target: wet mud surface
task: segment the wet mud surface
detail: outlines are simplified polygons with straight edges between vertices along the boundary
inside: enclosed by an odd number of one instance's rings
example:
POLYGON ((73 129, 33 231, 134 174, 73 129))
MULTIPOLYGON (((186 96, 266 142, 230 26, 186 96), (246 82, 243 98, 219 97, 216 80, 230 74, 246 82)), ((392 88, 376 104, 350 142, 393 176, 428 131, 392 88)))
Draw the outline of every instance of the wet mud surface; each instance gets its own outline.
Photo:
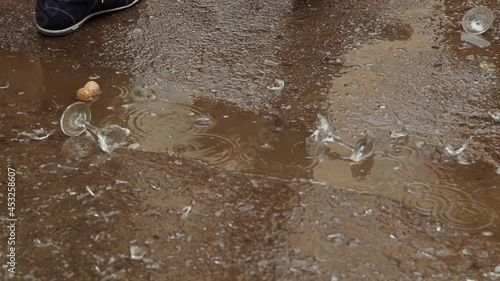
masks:
MULTIPOLYGON (((1 221, 7 226, 7 167, 16 169, 17 264, 14 276, 2 268, 1 280, 485 280, 500 279, 500 161, 498 59, 500 33, 497 22, 482 36, 492 44, 483 49, 461 40, 461 16, 474 5, 484 5, 500 16, 495 0, 464 4, 459 1, 291 1, 276 3, 257 1, 188 1, 165 2, 144 0, 132 9, 92 20, 77 32, 62 38, 47 38, 35 33, 31 3, 0 5, 6 12, 0 17, 0 89, 1 221), (91 124, 100 128, 115 123, 132 131, 125 146, 109 154, 101 151, 95 137, 89 133, 67 138, 60 129, 59 120, 65 108, 74 102, 74 92, 90 79, 101 84, 102 93, 89 104, 92 114, 91 124), (317 128, 318 113, 327 118, 334 133, 353 144, 365 134, 375 138, 374 154, 360 163, 345 159, 351 152, 334 142, 313 151, 306 139, 317 128), (38 142, 26 135, 39 128, 55 133, 38 142), (272 89, 276 79, 284 81, 284 89, 272 89), (469 142, 462 153, 455 150, 469 142), (394 138, 395 131, 406 135, 394 138)), ((2 228, 0 259, 7 261, 8 229, 2 228)))

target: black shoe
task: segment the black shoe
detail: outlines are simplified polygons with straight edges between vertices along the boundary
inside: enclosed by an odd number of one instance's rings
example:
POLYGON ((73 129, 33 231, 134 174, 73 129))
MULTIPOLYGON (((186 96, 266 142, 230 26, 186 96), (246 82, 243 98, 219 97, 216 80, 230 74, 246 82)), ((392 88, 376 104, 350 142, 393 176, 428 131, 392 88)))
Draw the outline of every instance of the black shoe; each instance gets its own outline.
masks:
POLYGON ((140 0, 37 0, 36 11, 36 25, 39 32, 45 35, 52 36, 61 36, 73 32, 89 19, 94 16, 105 13, 117 11, 130 7, 138 2, 140 0))

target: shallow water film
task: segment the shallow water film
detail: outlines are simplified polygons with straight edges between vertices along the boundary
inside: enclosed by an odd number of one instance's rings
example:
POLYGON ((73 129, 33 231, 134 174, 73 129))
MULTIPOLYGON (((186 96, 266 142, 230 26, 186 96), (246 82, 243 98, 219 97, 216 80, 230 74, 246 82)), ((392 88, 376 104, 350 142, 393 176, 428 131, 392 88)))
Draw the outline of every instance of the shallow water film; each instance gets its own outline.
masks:
POLYGON ((500 100, 499 73, 500 9, 497 1, 406 0, 398 1, 346 1, 324 0, 259 1, 221 0, 170 1, 144 0, 128 10, 95 18, 70 35, 53 39, 38 34, 33 24, 33 3, 0 4, 4 12, 0 17, 0 222, 0 280, 496 280, 500 280, 500 100), (101 91, 80 107, 82 111, 67 123, 82 130, 70 138, 62 132, 60 119, 67 107, 75 102, 75 92, 89 81, 98 82, 101 91), (461 19, 469 10, 478 6, 488 7, 497 19, 486 32, 478 36, 464 32, 461 19))

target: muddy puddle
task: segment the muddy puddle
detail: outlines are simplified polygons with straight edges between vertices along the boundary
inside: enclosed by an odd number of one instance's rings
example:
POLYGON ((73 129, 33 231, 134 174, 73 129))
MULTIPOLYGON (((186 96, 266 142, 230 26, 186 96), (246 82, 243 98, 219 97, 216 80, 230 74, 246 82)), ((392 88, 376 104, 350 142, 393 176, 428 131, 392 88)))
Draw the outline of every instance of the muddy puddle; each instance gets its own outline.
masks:
MULTIPOLYGON (((423 214, 428 215, 448 227, 498 239, 500 225, 498 213, 499 202, 495 195, 500 187, 499 176, 491 156, 475 149, 472 145, 459 155, 450 155, 446 152, 445 143, 436 143, 436 139, 428 140, 407 136, 394 139, 383 137, 375 138, 375 149, 372 156, 360 162, 355 162, 345 159, 351 152, 337 144, 328 144, 320 154, 310 150, 306 141, 313 128, 287 126, 285 121, 272 116, 261 116, 229 107, 223 104, 196 97, 195 92, 157 80, 149 81, 144 77, 130 75, 107 69, 86 69, 75 66, 43 61, 16 54, 3 54, 3 73, 12 70, 4 77, 13 85, 4 91, 13 105, 21 100, 30 102, 46 110, 54 110, 59 114, 73 101, 73 90, 88 80, 93 79, 101 84, 103 93, 89 104, 92 112, 91 123, 98 127, 114 124, 130 129, 131 133, 124 148, 178 156, 203 162, 208 165, 227 170, 290 181, 299 179, 305 182, 311 180, 345 189, 360 191, 395 199, 423 214)), ((76 157, 88 155, 89 146, 94 146, 92 153, 99 153, 94 144, 89 144, 88 135, 70 139, 58 133, 61 147, 68 153, 76 157)), ((56 119, 51 119, 49 129, 59 130, 56 119)), ((342 134, 347 141, 356 142, 356 135, 342 134)), ((353 89, 350 85, 346 85, 349 92, 353 89)), ((29 113, 17 112, 21 116, 29 113)), ((13 130, 19 132, 29 128, 13 130)))
MULTIPOLYGON (((474 5, 452 1, 402 1, 398 3, 337 3, 333 1, 295 1, 268 6, 251 2, 238 7, 257 17, 251 25, 238 23, 243 14, 220 12, 220 4, 196 1, 185 7, 183 3, 139 6, 139 20, 127 21, 120 17, 120 31, 136 50, 128 54, 118 46, 105 61, 98 52, 82 55, 81 61, 66 52, 65 41, 32 40, 49 53, 42 55, 22 44, 24 52, 0 51, 0 146, 3 166, 15 166, 19 175, 19 269, 22 275, 1 274, 15 280, 70 280, 360 280, 483 280, 498 280, 498 248, 500 244, 500 135, 498 87, 499 35, 497 27, 483 35, 492 44, 484 49, 460 40, 460 17, 474 5), (91 125, 101 128, 114 123, 131 131, 126 144, 109 154, 101 151, 94 135, 87 133, 69 138, 61 132, 59 120, 65 108, 74 102, 74 92, 90 79, 99 83, 103 92, 88 104, 92 113, 91 125), (374 139, 373 154, 360 161, 350 161, 351 150, 336 142, 310 143, 310 136, 319 126, 319 114, 325 117, 333 134, 352 145, 366 135, 374 139), (179 16, 173 24, 195 19, 194 31, 187 27, 165 33, 178 35, 178 41, 145 26, 161 26, 167 9, 174 9, 179 16), (32 140, 29 135, 40 128, 53 133, 45 140, 32 140), (219 21, 202 22, 215 12, 219 21), (145 28, 128 30, 132 22, 145 28), (213 40, 199 34, 210 31, 213 40)), ((86 38, 76 37, 74 45, 86 38)))

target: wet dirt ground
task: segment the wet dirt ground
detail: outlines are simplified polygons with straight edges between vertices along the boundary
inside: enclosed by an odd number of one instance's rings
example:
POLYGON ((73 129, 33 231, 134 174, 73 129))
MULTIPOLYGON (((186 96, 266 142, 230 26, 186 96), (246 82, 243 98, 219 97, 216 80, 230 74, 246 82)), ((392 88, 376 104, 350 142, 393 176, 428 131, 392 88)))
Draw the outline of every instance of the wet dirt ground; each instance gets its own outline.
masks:
POLYGON ((498 74, 500 29, 497 21, 483 36, 492 44, 484 49, 461 41, 461 16, 476 4, 490 7, 498 19, 500 12, 496 1, 208 1, 172 1, 144 0, 131 9, 92 20, 75 33, 62 38, 48 38, 35 33, 33 3, 0 4, 0 87, 0 102, 1 222, 1 280, 500 280, 500 121, 498 74), (101 84, 102 94, 90 104, 93 125, 100 127, 115 123, 131 130, 127 145, 109 154, 101 151, 92 133, 70 138, 61 133, 58 122, 66 106, 74 102, 74 92, 91 78, 101 84), (329 144, 321 154, 312 153, 305 139, 317 128, 317 113, 326 117, 336 134, 353 144, 366 133, 375 139, 374 155, 358 163, 344 159, 351 152, 336 144, 329 144), (10 224, 15 216, 16 274, 8 272, 10 224), (8 168, 16 170, 16 209, 8 210, 8 168), (24 134, 40 128, 55 132, 43 141, 32 140, 24 134), (399 118, 409 135, 398 139, 390 138, 399 118), (459 155, 446 154, 445 144, 458 148, 471 137, 470 145, 459 155), (277 78, 285 82, 283 91, 269 90, 277 78))

